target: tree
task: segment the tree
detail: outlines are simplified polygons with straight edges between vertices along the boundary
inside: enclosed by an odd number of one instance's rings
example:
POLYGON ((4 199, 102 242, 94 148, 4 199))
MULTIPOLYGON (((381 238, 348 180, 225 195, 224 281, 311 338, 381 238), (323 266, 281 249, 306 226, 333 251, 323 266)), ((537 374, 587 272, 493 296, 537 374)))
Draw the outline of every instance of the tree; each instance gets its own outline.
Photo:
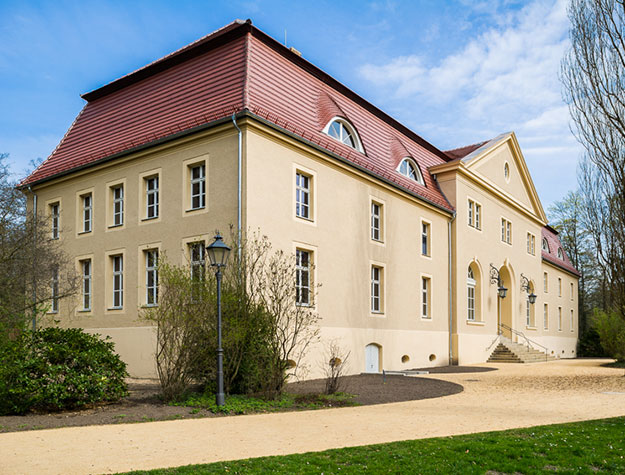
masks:
POLYGON ((607 311, 614 312, 625 321, 625 210, 625 0, 571 0, 567 13, 571 23, 570 31, 571 47, 562 61, 561 70, 565 99, 568 104, 573 123, 573 130, 578 140, 585 147, 585 157, 580 166, 579 179, 581 203, 581 221, 590 238, 597 269, 595 295, 601 297, 598 306, 607 311))
POLYGON ((9 168, 6 162, 8 154, 0 154, 0 337, 14 336, 27 326, 28 321, 42 317, 51 307, 52 303, 51 291, 54 280, 56 289, 55 296, 59 300, 74 294, 77 290, 78 280, 72 262, 60 247, 58 240, 51 239, 48 219, 43 215, 34 216, 27 213, 26 196, 16 188, 16 184, 11 178, 9 168))

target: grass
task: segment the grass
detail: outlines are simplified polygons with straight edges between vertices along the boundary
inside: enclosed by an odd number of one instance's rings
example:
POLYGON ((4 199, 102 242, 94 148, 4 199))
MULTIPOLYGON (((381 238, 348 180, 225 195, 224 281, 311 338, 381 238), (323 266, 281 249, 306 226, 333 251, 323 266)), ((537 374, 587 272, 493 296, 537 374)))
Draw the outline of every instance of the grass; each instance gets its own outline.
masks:
POLYGON ((302 473, 306 474, 385 473, 434 473, 483 474, 489 471, 495 472, 532 474, 549 472, 586 473, 625 473, 625 417, 617 418, 475 434, 459 436, 418 440, 332 450, 322 452, 260 458, 140 472, 130 474, 171 475, 226 473, 302 473))
POLYGON ((206 393, 202 394, 196 393, 190 395, 182 401, 173 403, 171 405, 197 408, 192 411, 204 409, 217 414, 245 414, 297 410, 306 410, 330 407, 340 407, 357 405, 352 399, 354 395, 343 393, 337 393, 333 395, 315 394, 302 395, 284 394, 279 398, 274 400, 267 400, 250 396, 240 395, 226 395, 225 405, 220 407, 216 405, 214 394, 206 393))

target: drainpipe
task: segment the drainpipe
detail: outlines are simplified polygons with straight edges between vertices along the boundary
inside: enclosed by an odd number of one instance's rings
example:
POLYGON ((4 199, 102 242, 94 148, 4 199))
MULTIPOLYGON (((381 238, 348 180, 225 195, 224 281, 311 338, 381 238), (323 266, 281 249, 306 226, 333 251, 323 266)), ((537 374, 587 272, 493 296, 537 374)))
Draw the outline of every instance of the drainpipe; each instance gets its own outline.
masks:
POLYGON ((453 338, 452 334, 453 324, 453 302, 452 293, 453 287, 452 278, 452 224, 456 217, 456 212, 454 211, 451 219, 448 223, 448 292, 449 298, 448 302, 449 310, 449 365, 452 365, 453 357, 453 338))
MULTIPOLYGON (((36 275, 36 251, 33 255, 33 274, 32 279, 33 291, 32 289, 33 297, 32 324, 32 330, 36 332, 36 325, 37 327, 36 318, 37 314, 36 310, 37 302, 36 275)), ((31 186, 28 184, 28 190, 33 196, 33 228, 34 240, 38 239, 37 238, 37 196, 32 190, 31 186)))
POLYGON ((242 217, 242 131, 238 126, 236 120, 236 113, 233 113, 232 118, 233 123, 238 132, 238 197, 237 220, 237 231, 238 235, 237 250, 237 255, 240 262, 241 259, 241 251, 242 217))

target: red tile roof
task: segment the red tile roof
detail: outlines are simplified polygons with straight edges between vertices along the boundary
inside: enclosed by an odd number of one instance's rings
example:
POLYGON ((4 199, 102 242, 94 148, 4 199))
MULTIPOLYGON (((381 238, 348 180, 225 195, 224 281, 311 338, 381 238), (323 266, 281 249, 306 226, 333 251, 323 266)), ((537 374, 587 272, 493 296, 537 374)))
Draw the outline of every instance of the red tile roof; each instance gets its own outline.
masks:
MULTIPOLYGON (((542 227, 542 238, 547 240, 549 251, 542 250, 542 258, 547 261, 579 277, 579 273, 572 264, 566 252, 562 246, 558 237, 557 231, 548 226, 542 227), (558 258, 558 249, 562 249, 563 258, 558 258)), ((541 243, 541 250, 542 248, 542 241, 541 243)))
POLYGON ((427 171, 428 167, 443 163, 449 159, 444 153, 311 64, 247 22, 237 21, 136 71, 83 96, 88 102, 50 157, 23 181, 22 185, 34 184, 107 159, 117 155, 231 115, 238 112, 248 111, 306 140, 447 210, 454 210, 427 171), (361 153, 333 139, 321 131, 329 119, 337 115, 347 118, 358 132, 366 154, 361 153), (425 187, 397 173, 396 168, 406 151, 419 165, 425 180, 425 187))
POLYGON ((478 149, 485 144, 489 142, 489 140, 461 147, 454 149, 448 150, 444 152, 451 160, 461 159, 478 149))

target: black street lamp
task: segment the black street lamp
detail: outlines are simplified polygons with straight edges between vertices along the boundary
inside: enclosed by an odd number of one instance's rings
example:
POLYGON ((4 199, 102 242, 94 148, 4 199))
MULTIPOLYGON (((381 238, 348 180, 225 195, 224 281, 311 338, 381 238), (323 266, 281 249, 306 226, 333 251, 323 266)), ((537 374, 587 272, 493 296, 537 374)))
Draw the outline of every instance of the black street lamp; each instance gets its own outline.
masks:
POLYGON ((537 297, 533 292, 531 288, 529 279, 522 274, 521 275, 521 289, 522 291, 526 291, 528 294, 528 299, 530 304, 534 304, 536 300, 537 297))
MULTIPOLYGON (((502 299, 506 298, 507 292, 508 289, 503 285, 503 281, 501 278, 499 270, 491 263, 490 266, 490 277, 491 283, 497 284, 498 297, 502 299)), ((502 334, 501 327, 501 303, 498 306, 498 334, 500 335, 502 334)))
POLYGON ((206 248, 212 267, 216 267, 217 297, 218 323, 218 337, 217 360, 217 385, 216 402, 217 406, 223 406, 225 402, 223 375, 223 359, 222 336, 221 296, 221 284, 222 274, 221 269, 225 267, 228 256, 231 248, 226 245, 218 231, 213 242, 206 248))

